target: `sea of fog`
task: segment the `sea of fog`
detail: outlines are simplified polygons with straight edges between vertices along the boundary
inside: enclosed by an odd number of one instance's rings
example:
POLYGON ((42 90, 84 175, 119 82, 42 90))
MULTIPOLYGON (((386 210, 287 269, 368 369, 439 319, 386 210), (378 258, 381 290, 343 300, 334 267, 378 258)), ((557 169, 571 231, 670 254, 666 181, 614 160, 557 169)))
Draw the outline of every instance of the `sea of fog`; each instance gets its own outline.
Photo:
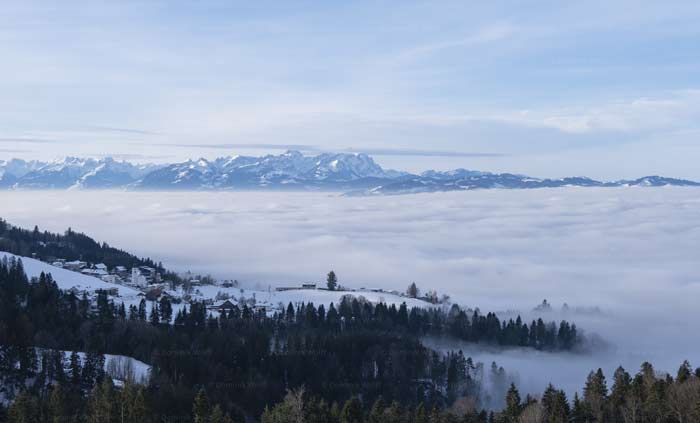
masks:
MULTIPOLYGON (((589 370, 602 366, 608 377, 619 364, 634 372, 645 359, 653 362, 659 370, 674 372, 685 358, 700 367, 700 219, 700 188, 575 188, 528 190, 494 190, 363 198, 324 193, 209 193, 70 191, 0 191, 0 215, 13 224, 57 231, 71 227, 110 244, 161 261, 168 267, 237 279, 253 287, 319 281, 333 268, 342 284, 352 287, 379 287, 402 290, 412 281, 422 288, 449 294, 455 302, 486 311, 518 310, 530 318, 532 308, 546 298, 557 310, 566 302, 571 308, 599 306, 601 313, 567 313, 566 318, 574 321, 589 334, 596 333, 611 344, 608 349, 590 354, 553 354, 519 350, 501 352, 431 341, 435 347, 464 348, 467 353, 489 365, 493 359, 515 376, 524 391, 540 392, 549 381, 572 392, 581 386, 589 370)), ((555 310, 549 317, 558 320, 564 315, 555 310)))

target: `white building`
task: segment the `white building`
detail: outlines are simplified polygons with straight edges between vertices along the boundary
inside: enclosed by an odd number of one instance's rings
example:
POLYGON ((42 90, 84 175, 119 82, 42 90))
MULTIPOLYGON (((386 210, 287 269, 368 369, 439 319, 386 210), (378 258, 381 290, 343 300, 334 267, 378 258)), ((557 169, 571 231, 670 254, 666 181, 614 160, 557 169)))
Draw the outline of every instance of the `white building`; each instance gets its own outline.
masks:
POLYGON ((133 269, 132 267, 132 274, 131 281, 132 285, 133 285, 137 287, 145 287, 149 284, 147 279, 141 272, 138 268, 134 267, 133 269))
POLYGON ((113 283, 115 284, 121 282, 118 276, 117 275, 107 274, 108 275, 103 275, 99 278, 105 282, 109 283, 113 283))

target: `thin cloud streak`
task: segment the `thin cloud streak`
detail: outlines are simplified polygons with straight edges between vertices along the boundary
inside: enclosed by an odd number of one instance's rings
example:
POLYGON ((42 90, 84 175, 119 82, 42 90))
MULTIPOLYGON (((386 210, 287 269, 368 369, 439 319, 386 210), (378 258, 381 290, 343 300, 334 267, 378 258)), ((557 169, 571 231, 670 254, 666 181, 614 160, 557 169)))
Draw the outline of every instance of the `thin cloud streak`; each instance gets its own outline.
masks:
POLYGON ((112 132, 132 134, 145 135, 162 135, 158 132, 148 130, 129 128, 110 127, 100 126, 92 126, 87 128, 91 129, 89 130, 95 131, 112 132))
POLYGON ((223 143, 221 144, 163 144, 170 146, 192 148, 215 149, 224 149, 228 150, 237 148, 246 149, 273 150, 295 150, 303 152, 316 153, 362 153, 374 156, 405 156, 428 157, 502 157, 506 155, 501 153, 479 152, 448 151, 442 150, 424 150, 393 148, 339 148, 334 150, 326 149, 320 146, 316 146, 299 144, 265 144, 243 143, 223 143))
POLYGON ((362 152, 370 155, 383 156, 405 156, 428 157, 499 157, 503 157, 507 154, 497 153, 489 153, 452 151, 430 150, 395 149, 388 148, 376 149, 359 149, 350 148, 341 151, 350 152, 362 152))
POLYGON ((223 149, 234 149, 238 148, 245 149, 279 150, 288 150, 311 151, 320 151, 318 147, 300 144, 267 144, 263 143, 259 144, 253 143, 230 143, 208 144, 175 143, 177 144, 161 144, 167 146, 191 148, 223 149))
POLYGON ((0 139, 0 143, 11 143, 34 144, 40 144, 53 143, 57 142, 56 140, 44 139, 37 138, 15 137, 4 137, 0 139))

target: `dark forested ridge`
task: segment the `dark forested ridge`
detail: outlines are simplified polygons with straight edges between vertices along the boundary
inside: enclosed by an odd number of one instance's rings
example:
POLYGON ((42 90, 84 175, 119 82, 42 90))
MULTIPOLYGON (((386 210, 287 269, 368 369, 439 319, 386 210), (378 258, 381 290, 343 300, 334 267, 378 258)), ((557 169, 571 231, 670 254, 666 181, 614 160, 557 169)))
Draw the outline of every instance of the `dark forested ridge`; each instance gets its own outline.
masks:
POLYGON ((424 347, 419 338, 426 334, 441 334, 475 342, 549 349, 570 349, 578 342, 575 327, 564 321, 558 325, 538 321, 529 326, 517 321, 502 322, 493 314, 467 313, 454 305, 451 310, 409 308, 367 303, 348 296, 338 307, 308 304, 288 305, 286 312, 269 316, 263 311, 235 307, 214 317, 203 303, 194 302, 174 314, 169 299, 128 307, 113 302, 103 291, 94 299, 59 290, 48 273, 30 282, 24 274, 21 261, 0 262, 0 369, 2 376, 2 396, 13 401, 11 417, 25 408, 49 417, 52 397, 64 394, 77 416, 88 416, 95 413, 112 413, 118 407, 136 407, 152 416, 193 416, 192 404, 200 390, 207 393, 207 404, 217 404, 223 416, 227 414, 238 420, 259 417, 265 408, 283 399, 289 389, 305 388, 308 394, 324 399, 328 404, 343 402, 355 395, 370 403, 380 398, 410 407, 422 406, 444 410, 463 397, 482 402, 483 367, 458 351, 443 355, 424 347), (102 370, 103 353, 131 356, 152 365, 152 373, 147 385, 116 388, 102 370), (84 362, 66 359, 60 351, 84 351, 88 354, 84 362), (94 401, 109 402, 108 398, 122 398, 122 404, 98 404, 94 401))
POLYGON ((115 248, 105 243, 100 243, 87 235, 73 231, 70 227, 62 234, 53 233, 48 231, 41 231, 36 226, 32 231, 12 225, 0 218, 0 251, 4 251, 21 256, 34 257, 43 261, 59 258, 67 260, 80 260, 95 263, 103 263, 110 268, 120 265, 128 267, 147 266, 154 268, 170 280, 177 280, 177 276, 171 272, 166 271, 161 263, 157 263, 149 258, 140 258, 123 250, 115 248))
MULTIPOLYGON (((217 318, 208 315, 203 305, 195 303, 168 323, 169 304, 162 302, 147 312, 145 305, 129 310, 110 302, 102 292, 93 306, 88 299, 59 291, 49 274, 28 282, 20 261, 0 262, 0 373, 2 380, 0 420, 14 423, 103 422, 177 422, 220 423, 254 421, 265 423, 325 422, 330 423, 550 423, 629 423, 674 423, 697 422, 700 417, 700 369, 693 370, 684 362, 674 377, 656 372, 648 362, 633 376, 620 367, 609 382, 601 370, 591 372, 579 396, 572 399, 552 385, 538 398, 521 396, 513 384, 503 393, 505 405, 494 412, 483 409, 481 384, 484 368, 459 352, 442 355, 425 348, 418 339, 396 325, 400 311, 396 310, 395 321, 368 320, 366 324, 342 316, 360 304, 347 303, 327 311, 308 305, 288 308, 288 312, 271 318, 243 307, 217 318), (103 369, 105 352, 122 353, 149 359, 153 373, 145 385, 127 376, 119 385, 103 369), (74 352, 67 358, 61 350, 86 350, 84 360, 74 352)), ((390 308, 375 307, 373 314, 393 313, 390 308)), ((490 371, 497 375, 504 373, 495 364, 490 371)))
POLYGON ((363 401, 353 396, 341 405, 336 404, 330 405, 325 401, 309 394, 303 389, 290 391, 282 402, 264 411, 261 421, 265 423, 323 422, 336 423, 527 423, 700 423, 700 368, 693 371, 687 361, 680 366, 675 377, 657 373, 649 362, 645 362, 634 376, 621 367, 614 371, 610 385, 601 369, 591 372, 582 386, 582 396, 575 394, 573 399, 569 399, 564 391, 558 389, 550 384, 538 399, 529 395, 523 398, 512 383, 505 396, 505 406, 501 411, 487 413, 469 398, 460 398, 447 409, 430 408, 423 404, 413 407, 379 398, 373 402, 363 401))

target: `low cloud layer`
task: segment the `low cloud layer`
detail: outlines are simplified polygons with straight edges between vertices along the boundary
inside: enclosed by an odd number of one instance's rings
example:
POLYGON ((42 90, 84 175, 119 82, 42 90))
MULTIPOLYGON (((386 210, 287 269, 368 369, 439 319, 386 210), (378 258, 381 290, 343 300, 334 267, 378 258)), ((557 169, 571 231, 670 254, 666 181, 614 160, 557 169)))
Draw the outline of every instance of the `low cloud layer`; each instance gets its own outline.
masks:
POLYGON ((325 193, 164 193, 120 192, 0 192, 0 215, 15 224, 61 232, 70 226, 119 247, 161 260, 169 267, 210 273, 264 286, 322 280, 327 270, 334 269, 343 285, 403 289, 411 282, 452 295, 456 302, 486 310, 530 310, 545 298, 557 309, 565 302, 572 307, 601 306, 603 315, 570 317, 590 332, 596 332, 613 343, 613 350, 575 359, 514 351, 504 354, 480 351, 473 354, 486 362, 494 359, 511 371, 517 368, 524 388, 535 391, 551 380, 568 389, 579 388, 590 368, 603 366, 609 376, 619 363, 634 372, 643 360, 650 360, 666 371, 674 371, 684 358, 700 366, 698 330, 700 287, 698 260, 700 241, 700 190, 677 188, 619 188, 611 189, 567 189, 518 191, 496 190, 393 197, 345 198, 325 193))

